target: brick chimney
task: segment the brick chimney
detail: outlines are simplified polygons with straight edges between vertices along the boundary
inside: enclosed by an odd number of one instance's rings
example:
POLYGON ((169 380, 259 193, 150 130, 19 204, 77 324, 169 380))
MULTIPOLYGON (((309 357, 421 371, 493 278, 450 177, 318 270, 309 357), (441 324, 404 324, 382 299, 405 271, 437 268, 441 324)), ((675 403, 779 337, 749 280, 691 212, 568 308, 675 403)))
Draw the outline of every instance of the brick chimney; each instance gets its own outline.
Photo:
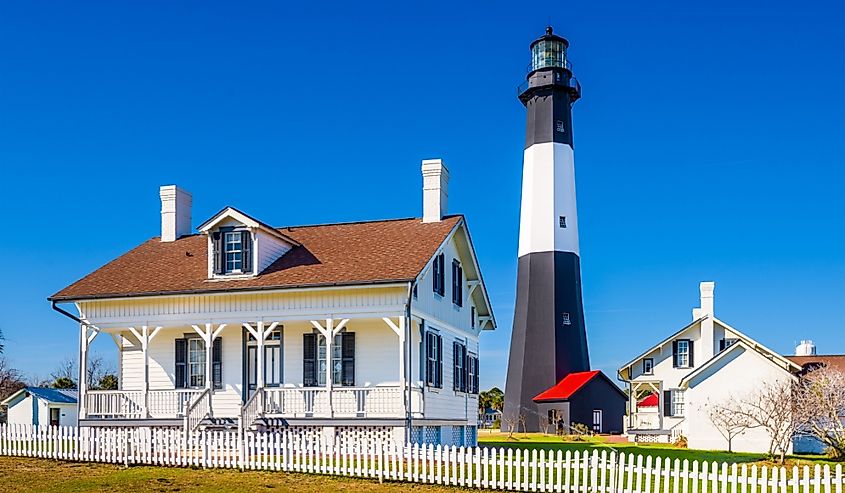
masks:
POLYGON ((447 211, 449 171, 441 159, 422 160, 423 190, 423 223, 440 222, 447 211))
POLYGON ((191 223, 191 216, 192 198, 191 194, 175 185, 160 186, 161 212, 161 242, 170 242, 174 241, 180 237, 190 234, 192 230, 191 223))

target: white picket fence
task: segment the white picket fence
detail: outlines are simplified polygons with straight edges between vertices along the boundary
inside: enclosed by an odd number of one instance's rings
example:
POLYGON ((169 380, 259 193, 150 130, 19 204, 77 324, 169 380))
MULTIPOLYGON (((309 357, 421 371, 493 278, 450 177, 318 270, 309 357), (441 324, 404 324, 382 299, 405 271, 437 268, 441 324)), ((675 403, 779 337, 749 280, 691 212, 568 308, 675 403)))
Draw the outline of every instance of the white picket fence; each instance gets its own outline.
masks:
POLYGON ((683 460, 602 451, 582 452, 418 445, 398 446, 391 442, 352 442, 330 444, 319 435, 308 438, 288 432, 205 431, 187 434, 181 429, 83 428, 1 425, 0 430, 0 455, 34 457, 122 464, 288 471, 503 490, 579 493, 842 493, 845 482, 842 465, 819 465, 789 468, 683 460))

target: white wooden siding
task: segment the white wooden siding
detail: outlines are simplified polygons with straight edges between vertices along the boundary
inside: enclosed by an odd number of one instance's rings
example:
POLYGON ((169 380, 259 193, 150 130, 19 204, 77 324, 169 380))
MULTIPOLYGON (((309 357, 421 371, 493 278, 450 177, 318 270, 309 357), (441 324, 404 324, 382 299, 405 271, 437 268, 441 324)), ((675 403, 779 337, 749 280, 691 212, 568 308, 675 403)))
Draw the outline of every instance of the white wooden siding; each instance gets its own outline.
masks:
POLYGON ((255 233, 257 245, 258 265, 258 272, 260 273, 291 249, 291 245, 281 240, 262 231, 259 231, 255 233))

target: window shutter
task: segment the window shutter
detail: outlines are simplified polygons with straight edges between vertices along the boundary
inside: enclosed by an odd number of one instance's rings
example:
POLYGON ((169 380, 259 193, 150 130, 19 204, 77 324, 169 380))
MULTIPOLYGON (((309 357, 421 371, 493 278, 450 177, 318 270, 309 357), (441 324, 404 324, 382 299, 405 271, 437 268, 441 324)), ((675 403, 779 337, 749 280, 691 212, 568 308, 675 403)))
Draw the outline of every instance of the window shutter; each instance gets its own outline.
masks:
POLYGON ((722 351, 726 348, 726 342, 725 338, 721 338, 723 339, 720 339, 719 348, 720 353, 722 351))
POLYGON ((435 366, 436 386, 438 388, 442 388, 442 336, 436 334, 435 340, 437 347, 437 361, 435 366))
POLYGON ((468 362, 466 346, 461 346, 462 371, 461 380, 462 386, 462 391, 466 392, 470 390, 470 385, 467 378, 469 373, 468 370, 468 362))
POLYGON ((480 391, 479 382, 479 377, 480 369, 478 356, 473 358, 474 364, 474 372, 473 393, 478 395, 480 391))
POLYGON ((241 231, 241 240, 243 255, 242 271, 246 273, 252 272, 252 236, 250 231, 241 231))
POLYGON ((664 416, 667 416, 671 417, 672 415, 671 390, 666 390, 663 392, 664 400, 663 398, 664 410, 664 416))
POLYGON ((678 341, 673 341, 672 345, 673 351, 673 368, 677 368, 679 367, 678 354, 678 341))
MULTIPOLYGON (((694 346, 693 341, 689 340, 687 344, 688 346, 688 352, 689 354, 688 359, 689 365, 687 365, 691 368, 694 368, 695 364, 694 363, 694 346)), ((712 340, 711 343, 712 345, 712 340)))
POLYGON ((342 367, 342 386, 355 386, 355 332, 344 332, 341 337, 342 367))
POLYGON ((461 376, 459 373, 459 368, 460 346, 457 342, 453 342, 453 390, 459 391, 461 386, 460 381, 461 376))
POLYGON ((212 344, 212 373, 213 389, 223 389, 222 380, 222 337, 217 337, 212 344))
POLYGON ((433 367, 431 361, 431 357, 433 353, 433 349, 432 334, 427 332, 425 334, 425 384, 433 384, 433 367))
POLYGON ((317 348, 316 335, 312 333, 308 334, 303 334, 303 383, 305 387, 312 387, 316 386, 316 356, 317 348))
POLYGON ((187 383, 187 339, 175 339, 175 388, 185 388, 187 383))
POLYGON ((224 274, 225 269, 224 264, 225 257, 223 243, 223 235, 218 231, 212 233, 212 250, 211 254, 213 255, 213 270, 214 274, 224 274))

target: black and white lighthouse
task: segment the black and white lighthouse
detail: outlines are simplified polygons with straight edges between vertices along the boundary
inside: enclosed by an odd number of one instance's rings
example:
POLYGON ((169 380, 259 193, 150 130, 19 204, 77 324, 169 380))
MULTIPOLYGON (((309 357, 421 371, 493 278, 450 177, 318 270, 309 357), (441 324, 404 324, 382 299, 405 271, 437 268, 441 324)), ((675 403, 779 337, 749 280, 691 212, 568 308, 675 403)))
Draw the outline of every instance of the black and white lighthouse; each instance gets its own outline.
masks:
POLYGON ((580 98, 581 91, 567 58, 568 40, 554 34, 550 26, 545 34, 530 45, 532 59, 525 84, 520 89, 519 98, 527 110, 518 254, 517 293, 506 386, 503 425, 519 417, 528 431, 538 431, 542 417, 532 399, 570 374, 590 370, 582 300, 573 150, 572 104, 580 98))

